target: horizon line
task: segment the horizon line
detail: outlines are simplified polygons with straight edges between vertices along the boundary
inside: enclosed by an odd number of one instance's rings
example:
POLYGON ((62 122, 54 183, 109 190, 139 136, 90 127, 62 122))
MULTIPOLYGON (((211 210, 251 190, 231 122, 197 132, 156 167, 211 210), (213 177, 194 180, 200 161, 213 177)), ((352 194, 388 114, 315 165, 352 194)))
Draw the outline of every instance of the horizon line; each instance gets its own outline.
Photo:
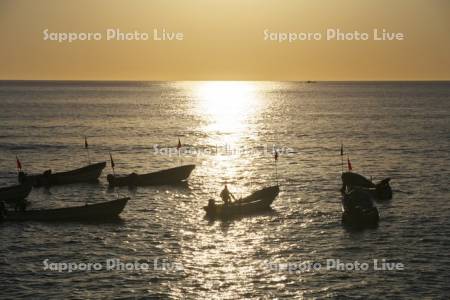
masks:
POLYGON ((361 80, 357 79, 335 80, 316 80, 312 79, 300 80, 235 80, 231 79, 213 80, 215 79, 197 80, 145 80, 111 79, 45 79, 0 79, 0 82, 118 82, 118 83, 122 82, 126 83, 127 82, 201 82, 205 81, 242 82, 302 82, 306 83, 335 82, 450 82, 450 78, 448 79, 363 79, 361 80))

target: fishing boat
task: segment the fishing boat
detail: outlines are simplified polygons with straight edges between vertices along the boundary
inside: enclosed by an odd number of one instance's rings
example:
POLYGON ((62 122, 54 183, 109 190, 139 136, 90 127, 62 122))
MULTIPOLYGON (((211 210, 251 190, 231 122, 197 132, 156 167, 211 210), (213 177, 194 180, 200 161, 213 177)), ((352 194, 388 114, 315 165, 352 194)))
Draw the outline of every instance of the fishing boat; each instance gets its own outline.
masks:
POLYGON ((382 179, 379 183, 374 183, 370 180, 359 174, 351 172, 344 172, 341 177, 343 182, 342 191, 348 188, 357 187, 363 188, 367 190, 377 200, 387 200, 392 199, 392 191, 391 187, 389 183, 391 178, 382 179))
POLYGON ((96 182, 101 174, 106 165, 106 162, 101 162, 99 163, 91 164, 87 166, 77 169, 69 171, 53 173, 49 169, 42 174, 36 175, 27 175, 22 172, 19 173, 19 182, 29 182, 35 187, 59 185, 86 182, 96 182))
POLYGON ((141 174, 133 173, 129 175, 123 176, 116 176, 110 173, 107 177, 108 182, 111 187, 118 186, 129 186, 133 187, 138 186, 165 185, 174 184, 187 180, 191 173, 194 169, 196 165, 186 165, 182 166, 173 168, 150 173, 146 174, 141 174))
POLYGON ((29 194, 31 192, 32 186, 29 184, 23 183, 25 184, 11 185, 13 186, 4 187, 0 188, 0 201, 8 202, 12 202, 25 199, 29 194))
POLYGON ((116 219, 123 210, 130 198, 129 197, 96 204, 87 204, 82 206, 62 208, 53 209, 33 210, 15 212, 7 211, 3 216, 4 221, 57 221, 61 222, 68 221, 102 221, 116 219))
POLYGON ((372 199, 373 198, 371 194, 367 192, 367 190, 359 188, 354 188, 350 190, 343 192, 342 197, 342 223, 349 226, 354 227, 360 228, 369 227, 377 227, 379 220, 379 216, 378 209, 374 205, 372 199))
POLYGON ((215 204, 214 199, 209 199, 208 206, 202 207, 206 212, 207 217, 212 218, 229 218, 235 216, 250 214, 259 212, 269 210, 272 203, 279 194, 279 185, 269 187, 259 190, 244 198, 240 199, 228 204, 215 204))

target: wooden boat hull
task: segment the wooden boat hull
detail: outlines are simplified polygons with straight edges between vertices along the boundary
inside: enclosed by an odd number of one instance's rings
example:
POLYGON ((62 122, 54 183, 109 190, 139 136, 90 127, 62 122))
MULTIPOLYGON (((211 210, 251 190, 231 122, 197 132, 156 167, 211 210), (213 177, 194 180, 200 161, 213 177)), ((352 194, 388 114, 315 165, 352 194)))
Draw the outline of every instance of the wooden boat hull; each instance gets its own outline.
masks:
POLYGON ((379 213, 377 208, 373 204, 372 198, 371 194, 367 192, 367 190, 360 189, 356 189, 351 191, 347 193, 343 193, 342 200, 342 208, 343 212, 342 217, 342 223, 345 225, 356 228, 364 228, 377 227, 379 220, 379 213))
POLYGON ((20 185, 16 185, 0 188, 0 201, 9 202, 13 202, 18 200, 22 200, 26 198, 32 190, 32 186, 29 184, 18 184, 20 185))
POLYGON ((279 193, 279 186, 273 186, 254 192, 249 196, 235 202, 231 204, 220 204, 208 205, 203 208, 206 212, 207 217, 212 218, 230 218, 236 216, 246 215, 269 210, 271 205, 279 193))
POLYGON ((368 188, 375 188, 375 184, 371 181, 363 176, 357 173, 351 172, 343 172, 341 176, 342 181, 344 185, 349 186, 354 186, 368 188))
POLYGON ((268 199, 272 199, 274 200, 278 195, 280 190, 278 184, 277 186, 273 186, 265 188, 262 189, 254 192, 250 195, 237 201, 237 203, 247 203, 251 202, 268 198, 268 199))
POLYGON ((351 172, 345 172, 341 174, 343 184, 342 191, 343 191, 348 187, 359 187, 367 189, 372 195, 376 200, 388 200, 392 198, 392 190, 389 184, 390 178, 383 179, 378 183, 374 183, 370 180, 359 174, 351 172))
POLYGON ((127 197, 107 202, 95 204, 91 204, 75 207, 41 210, 33 210, 21 212, 9 212, 3 217, 7 221, 41 221, 45 222, 56 221, 60 222, 69 221, 102 221, 116 219, 123 210, 130 198, 127 197))
POLYGON ((196 165, 185 165, 183 166, 177 167, 169 169, 141 175, 135 173, 125 176, 115 176, 110 173, 107 177, 108 182, 111 187, 118 186, 132 186, 130 187, 139 186, 166 185, 175 184, 187 180, 191 173, 194 169, 196 165))
POLYGON ((77 183, 86 182, 96 182, 101 174, 106 165, 106 162, 102 162, 93 164, 77 169, 69 171, 56 173, 52 174, 45 174, 26 176, 25 180, 29 181, 36 187, 46 186, 61 185, 77 183))

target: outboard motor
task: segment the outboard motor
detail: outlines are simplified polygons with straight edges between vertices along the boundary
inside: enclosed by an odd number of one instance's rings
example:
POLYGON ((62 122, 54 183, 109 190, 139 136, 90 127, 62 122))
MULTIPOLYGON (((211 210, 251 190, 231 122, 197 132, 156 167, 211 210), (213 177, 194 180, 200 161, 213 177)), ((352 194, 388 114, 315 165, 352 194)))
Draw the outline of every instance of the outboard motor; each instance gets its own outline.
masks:
POLYGON ((213 199, 209 199, 208 201, 208 205, 204 207, 203 207, 206 212, 207 215, 211 216, 215 214, 216 209, 215 200, 213 199))
POLYGON ((138 174, 134 172, 129 175, 129 182, 128 186, 131 187, 135 187, 137 186, 138 174))
POLYGON ((39 185, 42 186, 46 187, 46 188, 50 187, 50 177, 52 173, 51 169, 47 169, 49 170, 44 171, 42 175, 38 177, 39 185))
POLYGON ((110 174, 107 175, 107 180, 109 184, 113 186, 114 185, 114 181, 115 179, 114 175, 110 174))
POLYGON ((386 178, 379 182, 376 186, 376 195, 378 199, 383 200, 387 200, 392 199, 392 190, 389 183, 390 182, 390 178, 386 178))

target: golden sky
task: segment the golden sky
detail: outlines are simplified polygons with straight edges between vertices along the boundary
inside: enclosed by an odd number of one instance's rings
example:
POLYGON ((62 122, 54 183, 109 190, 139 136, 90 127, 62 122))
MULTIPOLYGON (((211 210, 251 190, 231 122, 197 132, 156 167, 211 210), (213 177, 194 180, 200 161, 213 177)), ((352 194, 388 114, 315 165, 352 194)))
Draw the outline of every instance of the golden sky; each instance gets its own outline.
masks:
POLYGON ((62 1, 58 0, 0 0, 0 79, 81 80, 450 80, 450 1, 446 0, 267 0, 95 0, 62 1), (276 42, 264 40, 264 29, 274 32, 324 32, 329 28, 338 28, 345 32, 367 32, 372 36, 373 28, 404 33, 407 39, 401 41, 327 41, 325 36, 319 41, 276 42), (184 41, 107 41, 105 31, 109 28, 118 28, 122 31, 137 31, 152 33, 154 28, 184 33, 184 41), (103 36, 101 41, 76 41, 71 43, 43 40, 45 28, 52 32, 100 32, 103 36))

